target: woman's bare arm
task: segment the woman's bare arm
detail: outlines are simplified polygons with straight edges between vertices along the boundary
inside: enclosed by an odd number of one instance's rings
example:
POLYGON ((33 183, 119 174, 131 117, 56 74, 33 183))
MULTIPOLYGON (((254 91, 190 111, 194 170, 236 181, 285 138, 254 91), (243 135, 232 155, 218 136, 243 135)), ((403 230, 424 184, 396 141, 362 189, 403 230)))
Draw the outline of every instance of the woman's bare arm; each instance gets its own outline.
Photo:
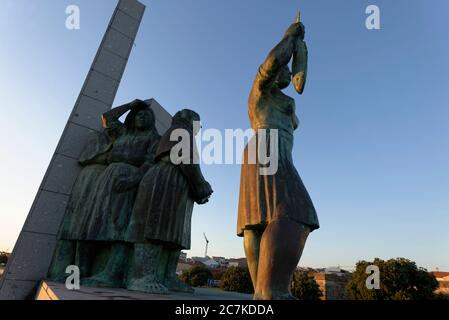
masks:
POLYGON ((108 129, 118 124, 116 123, 119 122, 119 118, 122 116, 131 109, 131 104, 133 103, 127 103, 127 104, 114 108, 107 112, 102 115, 102 121, 103 127, 104 129, 108 129))
POLYGON ((282 67, 286 66, 290 61, 293 55, 296 45, 296 39, 302 36, 304 29, 301 23, 293 23, 289 28, 280 43, 279 43, 273 48, 264 62, 259 69, 258 75, 256 81, 261 89, 266 86, 274 82, 276 78, 282 67))

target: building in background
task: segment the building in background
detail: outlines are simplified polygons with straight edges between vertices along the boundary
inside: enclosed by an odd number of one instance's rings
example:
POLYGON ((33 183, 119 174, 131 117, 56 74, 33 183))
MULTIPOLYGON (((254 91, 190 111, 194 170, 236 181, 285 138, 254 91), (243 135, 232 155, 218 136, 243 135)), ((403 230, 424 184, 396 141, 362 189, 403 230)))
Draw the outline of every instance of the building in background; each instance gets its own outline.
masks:
POLYGON ((432 272, 439 284, 439 289, 435 292, 438 293, 449 294, 449 272, 442 272, 438 271, 436 272, 432 272))
POLYGON ((348 271, 344 270, 339 267, 331 267, 333 268, 319 269, 308 269, 308 273, 313 276, 320 287, 323 294, 322 300, 350 300, 349 296, 346 291, 346 287, 352 277, 352 273, 348 271))
POLYGON ((201 265, 211 269, 212 272, 216 271, 217 273, 221 273, 225 271, 231 267, 242 267, 247 268, 247 263, 246 258, 240 258, 236 259, 232 258, 230 259, 223 257, 194 257, 188 258, 186 254, 182 254, 179 259, 177 271, 178 275, 179 275, 188 270, 192 267, 196 265, 201 265))
POLYGON ((247 268, 247 262, 246 258, 240 258, 236 259, 229 259, 228 266, 229 267, 240 267, 247 268))
POLYGON ((192 259, 194 262, 198 262, 211 269, 217 268, 220 267, 220 264, 214 260, 209 257, 192 257, 192 259))
POLYGON ((187 253, 183 252, 181 252, 179 259, 181 261, 187 261, 187 253))
POLYGON ((225 257, 219 257, 215 256, 211 258, 218 263, 219 263, 220 266, 223 267, 227 266, 229 262, 225 257))

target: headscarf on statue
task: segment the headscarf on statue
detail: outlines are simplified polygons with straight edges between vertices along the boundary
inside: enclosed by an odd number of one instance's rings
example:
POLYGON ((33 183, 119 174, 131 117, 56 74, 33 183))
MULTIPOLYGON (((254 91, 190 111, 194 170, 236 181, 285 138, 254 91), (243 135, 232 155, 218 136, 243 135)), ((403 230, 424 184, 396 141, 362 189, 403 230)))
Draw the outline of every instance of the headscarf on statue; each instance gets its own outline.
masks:
POLYGON ((169 157, 169 162, 173 165, 177 165, 181 172, 186 178, 189 185, 190 195, 193 200, 199 204, 203 204, 207 202, 213 191, 202 174, 199 163, 199 157, 195 137, 201 128, 199 115, 194 111, 185 109, 177 113, 173 118, 172 125, 168 131, 163 135, 154 159, 165 161, 169 157))
MULTIPOLYGON (((185 109, 176 113, 173 118, 171 126, 168 130, 162 137, 158 148, 156 152, 155 159, 158 160, 171 155, 172 149, 176 146, 181 146, 176 157, 179 161, 181 159, 191 161, 187 164, 199 164, 199 159, 195 138, 197 133, 194 127, 196 122, 197 129, 200 129, 200 116, 192 110, 185 109), (185 139, 189 139, 186 142, 185 139)), ((171 158, 172 161, 175 160, 171 158)))

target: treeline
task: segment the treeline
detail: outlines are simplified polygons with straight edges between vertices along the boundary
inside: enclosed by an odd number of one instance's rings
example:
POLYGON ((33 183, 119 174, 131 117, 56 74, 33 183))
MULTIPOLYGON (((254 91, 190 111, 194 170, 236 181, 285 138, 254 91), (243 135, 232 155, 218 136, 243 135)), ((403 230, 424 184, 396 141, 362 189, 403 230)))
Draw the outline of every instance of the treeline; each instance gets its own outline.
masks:
MULTIPOLYGON (((415 262, 402 258, 391 259, 386 261, 377 258, 372 261, 360 261, 356 264, 356 268, 346 286, 346 299, 357 300, 449 300, 449 295, 439 292, 440 284, 432 273, 423 268, 418 267, 415 262), (378 287, 374 288, 370 286, 373 275, 368 272, 374 265, 378 275, 378 287)), ((230 268, 223 273, 213 275, 208 268, 201 266, 195 266, 181 275, 181 280, 194 287, 207 286, 210 279, 218 280, 221 290, 252 294, 254 291, 249 272, 247 268, 230 268)), ((292 280, 292 294, 300 300, 317 300, 323 297, 323 293, 314 277, 306 271, 296 271, 292 280)))
MULTIPOLYGON (((253 294, 254 290, 249 271, 247 268, 237 267, 228 268, 225 272, 214 274, 207 268, 203 266, 193 266, 193 267, 181 275, 181 280, 193 287, 206 287, 210 279, 219 281, 219 286, 222 290, 249 294, 253 294)), ((318 284, 312 276, 305 272, 300 271, 296 271, 292 280, 292 294, 297 298, 303 300, 319 300, 323 295, 318 284)))
POLYGON ((0 252, 0 265, 6 265, 8 261, 9 256, 10 254, 6 252, 0 252))

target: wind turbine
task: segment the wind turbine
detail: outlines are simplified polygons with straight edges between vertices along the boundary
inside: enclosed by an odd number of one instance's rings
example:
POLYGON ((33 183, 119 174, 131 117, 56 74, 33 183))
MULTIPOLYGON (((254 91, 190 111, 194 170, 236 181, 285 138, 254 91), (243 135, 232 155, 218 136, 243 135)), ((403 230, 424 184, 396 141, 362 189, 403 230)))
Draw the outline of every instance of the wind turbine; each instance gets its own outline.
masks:
POLYGON ((209 241, 205 233, 203 232, 204 237, 206 242, 205 254, 205 258, 209 257, 208 256, 207 254, 208 252, 208 247, 209 241))

